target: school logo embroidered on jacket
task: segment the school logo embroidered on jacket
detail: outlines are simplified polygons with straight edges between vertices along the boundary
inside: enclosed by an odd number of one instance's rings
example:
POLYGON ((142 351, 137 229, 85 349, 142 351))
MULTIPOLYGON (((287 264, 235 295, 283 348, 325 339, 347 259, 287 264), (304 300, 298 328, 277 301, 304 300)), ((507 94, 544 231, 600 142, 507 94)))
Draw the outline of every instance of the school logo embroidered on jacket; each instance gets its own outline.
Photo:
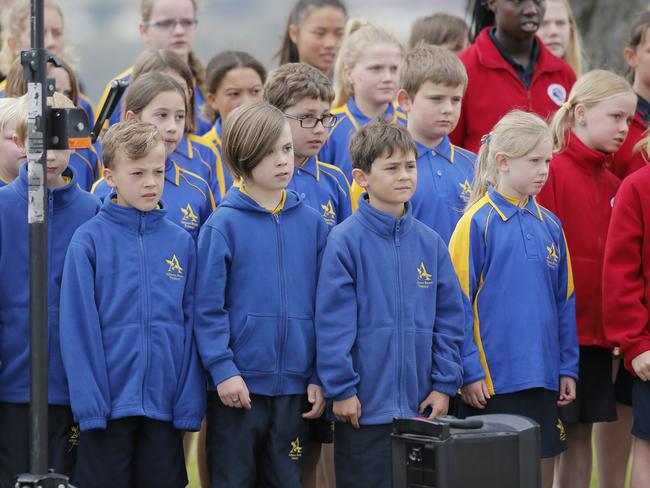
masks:
POLYGON ((331 200, 328 201, 326 205, 321 204, 321 206, 324 212, 323 212, 322 216, 326 224, 330 225, 334 225, 336 222, 336 213, 333 208, 331 200))
POLYGON ((291 441, 291 448, 288 454, 288 455, 291 460, 298 461, 302 456, 302 448, 300 445, 300 440, 298 436, 295 440, 296 441, 291 441))
POLYGON ((566 441, 567 436, 566 433, 565 428, 561 419, 558 419, 556 425, 556 426, 559 431, 559 436, 561 441, 566 441))
POLYGON ((547 256, 546 260, 549 267, 554 269, 558 266, 559 262, 559 256, 556 249, 554 245, 554 243, 553 243, 549 246, 547 246, 547 256))
POLYGON ((174 253, 173 258, 165 260, 169 267, 167 273, 166 271, 166 275, 170 280, 178 281, 183 279, 183 269, 180 264, 178 260, 174 253))
POLYGON ((428 273, 426 268, 422 260, 417 269, 418 275, 417 283, 418 287, 426 289, 432 285, 432 274, 428 273))
POLYGON ((189 229, 195 229, 198 225, 198 217, 192 208, 189 202, 186 207, 180 209, 183 215, 181 222, 183 226, 189 229))
POLYGON ((472 189, 472 187, 467 178, 463 183, 459 183, 461 190, 460 198, 465 202, 467 202, 470 200, 472 189))
POLYGON ((567 92, 564 86, 554 83, 549 85, 547 89, 547 93, 550 99, 559 106, 562 106, 566 100, 567 96, 567 92))
POLYGON ((79 426, 75 425, 71 427, 71 431, 68 440, 69 447, 67 452, 70 453, 74 448, 78 446, 80 431, 79 426))

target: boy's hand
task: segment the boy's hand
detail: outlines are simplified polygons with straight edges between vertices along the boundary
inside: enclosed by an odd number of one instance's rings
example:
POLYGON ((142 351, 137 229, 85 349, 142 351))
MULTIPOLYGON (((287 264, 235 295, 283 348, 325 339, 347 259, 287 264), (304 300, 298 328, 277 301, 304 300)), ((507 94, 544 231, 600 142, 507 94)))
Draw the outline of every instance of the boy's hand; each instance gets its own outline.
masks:
POLYGON ((322 391, 322 387, 314 384, 309 384, 307 390, 307 394, 308 400, 312 405, 311 410, 307 412, 302 414, 302 417, 306 419, 314 419, 318 418, 322 415, 324 411, 326 406, 326 402, 323 395, 322 391))
POLYGON ((635 357, 631 362, 632 367, 639 378, 644 382, 650 380, 650 350, 635 357))
POLYGON ((449 395, 435 391, 432 391, 428 396, 421 404, 419 410, 421 414, 427 409, 425 408, 431 407, 432 411, 428 418, 433 419, 439 416, 446 415, 448 411, 449 405, 449 395))
POLYGON ((344 400, 333 402, 333 412, 338 421, 350 423, 356 429, 360 429, 359 420, 361 416, 361 404, 356 395, 344 400))
POLYGON ((567 405, 576 399, 576 382, 574 378, 564 376, 560 378, 560 386, 559 397, 557 403, 558 406, 565 406, 567 405))
POLYGON ((244 408, 250 411, 251 407, 251 401, 248 389, 242 377, 240 376, 234 376, 218 384, 217 389, 218 394, 223 404, 228 407, 235 408, 244 408))
POLYGON ((486 383, 484 379, 478 381, 462 387, 461 392, 462 398, 464 402, 474 408, 480 409, 484 409, 490 397, 489 391, 486 383))

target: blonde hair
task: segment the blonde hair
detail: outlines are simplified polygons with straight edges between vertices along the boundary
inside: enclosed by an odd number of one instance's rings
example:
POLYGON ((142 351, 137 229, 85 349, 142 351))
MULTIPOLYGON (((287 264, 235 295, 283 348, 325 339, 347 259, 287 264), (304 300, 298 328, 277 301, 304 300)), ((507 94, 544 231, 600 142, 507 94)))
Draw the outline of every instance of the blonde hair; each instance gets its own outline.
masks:
POLYGON ((555 146, 555 151, 560 152, 566 148, 567 142, 567 133, 575 126, 575 110, 577 105, 582 105, 586 108, 590 108, 606 100, 622 95, 635 95, 629 83, 622 77, 606 70, 592 70, 578 79, 572 88, 567 101, 555 114, 550 124, 555 146))
MULTIPOLYGON (((1 32, 2 46, 0 49, 0 71, 6 75, 11 68, 12 64, 17 57, 9 45, 9 38, 19 39, 25 27, 30 30, 29 18, 31 13, 31 7, 30 0, 15 0, 10 8, 3 12, 1 24, 1 32)), ((64 20, 63 11, 58 3, 53 0, 45 0, 45 8, 53 8, 58 12, 63 22, 64 20)))
MULTIPOLYGON (((205 68, 199 58, 193 50, 188 53, 188 64, 195 78, 195 85, 203 94, 204 92, 206 73, 205 68)), ((140 7, 141 18, 144 23, 150 21, 154 6, 156 0, 141 0, 140 7)), ((199 8, 197 0, 190 0, 192 4, 195 15, 199 8)))
MULTIPOLYGON (((27 93, 17 99, 18 103, 16 109, 16 135, 20 140, 25 141, 28 135, 28 104, 27 93)), ((57 92, 54 92, 53 96, 47 98, 47 106, 54 108, 74 108, 75 106, 71 100, 64 95, 57 92)))
POLYGON ((0 98, 0 136, 3 134, 7 125, 13 122, 16 123, 17 121, 19 98, 0 98))
POLYGON ((422 85, 428 81, 435 84, 456 87, 462 86, 463 90, 467 87, 468 78, 465 67, 457 56, 447 48, 431 45, 421 45, 410 51, 403 60, 400 70, 400 85, 408 94, 413 99, 422 85))
POLYGON ((569 42, 563 57, 563 59, 573 70, 577 77, 581 76, 583 68, 583 53, 582 42, 574 14, 573 13, 569 0, 548 0, 561 3, 565 8, 569 22, 570 30, 569 42))
POLYGON ((550 140, 551 136, 549 128, 542 118, 534 114, 518 110, 513 110, 500 119, 489 134, 483 136, 475 167, 475 174, 471 196, 466 207, 466 211, 483 197, 490 186, 496 186, 498 182, 498 173, 496 165, 496 156, 499 152, 512 159, 523 157, 532 151, 546 138, 550 140))
POLYGON ((466 22, 461 18, 454 15, 443 13, 436 13, 429 16, 416 19, 412 27, 409 42, 409 49, 413 49, 419 45, 424 44, 442 46, 446 44, 455 43, 459 51, 467 42, 469 35, 469 28, 466 22))
POLYGON ((136 119, 117 123, 111 126, 104 134, 101 139, 103 160, 104 167, 114 170, 116 157, 120 154, 126 156, 129 160, 133 161, 141 159, 146 156, 156 147, 163 144, 162 135, 156 126, 152 124, 141 122, 136 119))
POLYGON ((403 56, 404 52, 403 45, 389 32, 362 19, 354 18, 347 21, 344 37, 335 63, 334 72, 334 91, 335 95, 333 107, 339 107, 346 103, 350 97, 354 95, 353 86, 345 79, 344 72, 345 69, 352 69, 363 55, 368 46, 374 44, 384 43, 393 45, 398 47, 403 56))
POLYGON ((231 112, 225 120, 222 141, 223 159, 234 176, 242 178, 248 178, 254 169, 270 151, 279 138, 287 122, 281 110, 265 102, 238 107, 231 112))

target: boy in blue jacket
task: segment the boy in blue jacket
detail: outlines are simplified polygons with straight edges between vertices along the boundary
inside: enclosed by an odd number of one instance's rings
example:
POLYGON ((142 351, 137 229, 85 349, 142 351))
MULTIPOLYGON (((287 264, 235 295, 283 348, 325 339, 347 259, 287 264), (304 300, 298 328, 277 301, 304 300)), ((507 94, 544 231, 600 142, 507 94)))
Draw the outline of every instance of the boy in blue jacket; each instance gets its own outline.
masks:
MULTIPOLYGON (((30 295, 29 275, 30 253, 28 222, 28 164, 23 164, 16 179, 0 190, 0 295, 2 299, 0 306, 0 488, 13 487, 15 475, 29 471, 30 331, 29 309, 30 295)), ((78 431, 73 421, 67 385, 59 348, 59 298, 64 259, 70 239, 77 228, 96 214, 99 207, 99 200, 78 188, 76 173, 68 164, 71 150, 47 150, 48 243, 48 321, 49 343, 48 392, 49 414, 48 453, 49 465, 61 474, 72 475, 75 465, 78 431)), ((15 140, 23 152, 27 143, 27 97, 23 96, 17 101, 15 140)), ((73 107, 73 103, 64 96, 54 93, 52 104, 56 108, 73 107)))
POLYGON ((98 215, 78 229, 71 240, 64 267, 61 296, 61 351, 68 380, 72 409, 81 431, 74 484, 82 487, 131 486, 185 487, 187 482, 183 453, 182 431, 198 431, 205 409, 205 384, 193 337, 196 258, 194 241, 189 234, 165 218, 166 206, 160 199, 165 175, 165 149, 161 135, 154 125, 134 121, 114 124, 103 137, 105 177, 115 191, 106 198, 98 215))
POLYGON ((320 417, 326 407, 315 368, 314 307, 319 260, 326 239, 327 226, 318 212, 306 205, 298 194, 286 188, 293 173, 294 158, 290 126, 281 111, 265 102, 238 108, 229 115, 224 126, 223 152, 226 162, 240 185, 229 190, 217 209, 201 229, 198 244, 198 269, 196 311, 196 331, 198 345, 203 364, 209 375, 209 396, 207 414, 207 456, 212 485, 221 488, 253 488, 259 486, 283 488, 302 488, 303 463, 308 454, 306 420, 320 417))
POLYGON ((350 147, 355 181, 368 192, 360 199, 358 211, 330 232, 323 256, 318 284, 316 318, 318 372, 327 399, 333 400, 333 412, 338 421, 335 427, 335 465, 337 487, 391 487, 391 431, 393 418, 426 415, 431 418, 447 413, 449 400, 461 385, 462 370, 459 350, 464 336, 464 313, 461 291, 445 244, 437 233, 412 217, 409 201, 415 190, 417 178, 416 148, 406 129, 399 124, 377 120, 361 128, 351 139, 350 147))

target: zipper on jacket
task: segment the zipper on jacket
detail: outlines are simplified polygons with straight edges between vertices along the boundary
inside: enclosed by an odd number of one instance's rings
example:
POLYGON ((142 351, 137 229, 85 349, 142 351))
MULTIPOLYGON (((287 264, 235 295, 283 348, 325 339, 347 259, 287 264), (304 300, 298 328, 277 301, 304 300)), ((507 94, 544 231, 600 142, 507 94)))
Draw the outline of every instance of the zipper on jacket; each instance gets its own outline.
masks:
POLYGON ((144 360, 144 368, 142 380, 142 408, 143 414, 146 414, 145 397, 146 388, 149 365, 149 347, 150 343, 149 336, 149 319, 150 315, 149 294, 149 279, 146 264, 146 257, 144 241, 144 233, 146 225, 145 218, 145 213, 141 212, 139 216, 139 221, 138 238, 140 249, 140 259, 141 271, 144 283, 142 292, 143 300, 142 325, 142 337, 144 360))
POLYGON ((278 332, 278 353, 276 365, 277 378, 276 379, 275 391, 278 395, 282 390, 282 370, 284 355, 284 349, 287 333, 287 308, 286 285, 284 277, 283 249, 282 244, 282 236, 280 226, 280 218, 279 214, 273 214, 273 218, 275 222, 275 227, 277 242, 278 266, 278 279, 280 287, 281 303, 281 316, 280 329, 278 332))
POLYGON ((395 226, 394 235, 394 246, 395 260, 397 272, 397 311, 396 315, 397 323, 397 382, 398 389, 397 396, 398 409, 403 415, 402 408, 402 400, 403 396, 402 391, 402 362, 403 346, 402 323, 402 285, 401 276, 400 255, 399 251, 400 245, 400 220, 398 220, 395 226))

